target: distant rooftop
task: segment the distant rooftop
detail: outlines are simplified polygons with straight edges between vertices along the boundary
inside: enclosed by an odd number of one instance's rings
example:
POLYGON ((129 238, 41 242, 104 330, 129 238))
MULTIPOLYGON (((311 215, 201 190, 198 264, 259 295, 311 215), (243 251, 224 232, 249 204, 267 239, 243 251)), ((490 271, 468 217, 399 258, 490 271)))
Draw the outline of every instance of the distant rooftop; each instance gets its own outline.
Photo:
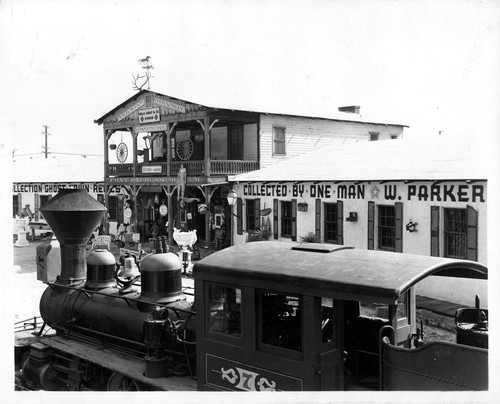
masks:
POLYGON ((59 156, 46 158, 38 156, 33 158, 25 157, 16 158, 12 165, 12 182, 16 183, 27 182, 104 182, 104 164, 102 159, 94 157, 90 157, 84 158, 80 156, 59 156))
POLYGON ((377 141, 352 142, 334 141, 333 144, 260 170, 228 177, 230 181, 330 181, 334 180, 349 181, 390 180, 430 180, 487 179, 491 174, 491 162, 487 159, 489 145, 474 139, 419 138, 417 139, 400 139, 377 141))

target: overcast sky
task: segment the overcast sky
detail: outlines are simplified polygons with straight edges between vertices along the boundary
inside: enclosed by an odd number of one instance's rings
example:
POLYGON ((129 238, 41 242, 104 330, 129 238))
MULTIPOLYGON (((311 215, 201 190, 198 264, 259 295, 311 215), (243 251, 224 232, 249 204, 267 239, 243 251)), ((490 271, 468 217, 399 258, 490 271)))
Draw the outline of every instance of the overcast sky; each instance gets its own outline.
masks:
POLYGON ((498 127, 500 47, 500 2, 463 0, 362 1, 155 1, 91 0, 65 1, 3 0, 0 4, 0 35, 2 132, 10 138, 17 154, 42 152, 42 125, 49 125, 51 151, 102 154, 102 128, 93 122, 136 92, 132 89, 132 75, 143 72, 137 60, 150 55, 154 69, 151 90, 206 105, 271 112, 325 116, 343 105, 360 105, 363 116, 409 125, 408 136, 457 136, 466 135, 485 139, 498 127))

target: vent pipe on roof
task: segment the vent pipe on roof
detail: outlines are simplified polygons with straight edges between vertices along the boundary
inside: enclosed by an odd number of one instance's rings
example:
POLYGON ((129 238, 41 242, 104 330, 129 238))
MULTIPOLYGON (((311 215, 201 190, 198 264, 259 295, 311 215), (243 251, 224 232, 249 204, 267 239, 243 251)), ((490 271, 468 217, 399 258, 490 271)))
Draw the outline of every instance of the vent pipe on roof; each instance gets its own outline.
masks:
POLYGON ((337 109, 341 112, 353 113, 358 114, 360 113, 360 106, 353 105, 351 106, 346 106, 340 107, 337 109))

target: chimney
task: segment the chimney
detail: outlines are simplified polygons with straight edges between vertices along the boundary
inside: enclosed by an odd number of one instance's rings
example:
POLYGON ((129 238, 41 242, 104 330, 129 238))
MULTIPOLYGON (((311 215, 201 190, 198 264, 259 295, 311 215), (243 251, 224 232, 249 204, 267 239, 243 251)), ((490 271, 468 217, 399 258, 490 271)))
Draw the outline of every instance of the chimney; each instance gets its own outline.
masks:
POLYGON ((346 106, 340 107, 337 109, 341 112, 353 113, 358 114, 360 113, 360 106, 354 105, 350 106, 346 106))

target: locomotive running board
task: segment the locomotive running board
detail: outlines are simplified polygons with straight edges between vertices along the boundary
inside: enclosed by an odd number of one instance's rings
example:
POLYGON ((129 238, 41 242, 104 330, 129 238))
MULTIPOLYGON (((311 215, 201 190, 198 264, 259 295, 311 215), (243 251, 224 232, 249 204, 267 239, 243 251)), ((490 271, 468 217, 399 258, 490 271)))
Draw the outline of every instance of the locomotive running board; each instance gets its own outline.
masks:
POLYGON ((129 378, 162 390, 181 391, 196 391, 196 381, 188 377, 148 378, 144 376, 145 366, 145 362, 139 358, 122 354, 107 348, 90 346, 86 343, 82 343, 74 340, 68 340, 55 335, 54 337, 47 338, 40 342, 54 349, 76 356, 101 367, 121 374, 129 378))

